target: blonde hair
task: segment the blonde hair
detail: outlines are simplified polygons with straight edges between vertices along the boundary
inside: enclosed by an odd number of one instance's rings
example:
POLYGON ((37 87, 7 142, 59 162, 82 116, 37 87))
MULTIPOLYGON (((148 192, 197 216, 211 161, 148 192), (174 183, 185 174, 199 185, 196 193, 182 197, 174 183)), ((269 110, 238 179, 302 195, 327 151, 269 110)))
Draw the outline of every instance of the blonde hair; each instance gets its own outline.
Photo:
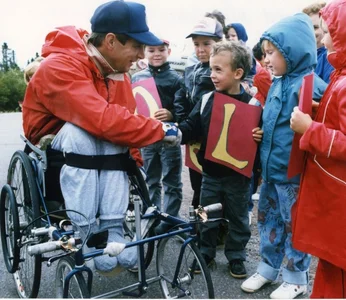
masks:
POLYGON ((221 52, 229 52, 231 55, 230 66, 233 71, 239 68, 243 70, 243 75, 241 80, 245 78, 251 69, 252 63, 252 58, 251 54, 247 48, 241 43, 237 41, 222 41, 217 43, 213 44, 211 56, 215 56, 221 52))
POLYGON ((302 12, 310 16, 313 15, 318 14, 322 8, 326 6, 326 2, 317 2, 305 7, 302 11, 302 12))
POLYGON ((31 78, 37 70, 39 67, 44 58, 42 57, 37 57, 35 60, 27 65, 24 70, 24 80, 26 84, 28 84, 31 78))

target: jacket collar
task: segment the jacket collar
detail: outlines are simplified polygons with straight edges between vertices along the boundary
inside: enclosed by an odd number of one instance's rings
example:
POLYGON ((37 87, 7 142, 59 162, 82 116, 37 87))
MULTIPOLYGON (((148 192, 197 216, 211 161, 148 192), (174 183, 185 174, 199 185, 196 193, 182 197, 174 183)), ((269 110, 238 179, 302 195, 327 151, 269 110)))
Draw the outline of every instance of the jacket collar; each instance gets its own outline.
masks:
POLYGON ((148 67, 151 73, 156 74, 161 73, 169 69, 170 67, 170 66, 169 62, 165 62, 164 64, 158 67, 155 67, 149 64, 148 67))

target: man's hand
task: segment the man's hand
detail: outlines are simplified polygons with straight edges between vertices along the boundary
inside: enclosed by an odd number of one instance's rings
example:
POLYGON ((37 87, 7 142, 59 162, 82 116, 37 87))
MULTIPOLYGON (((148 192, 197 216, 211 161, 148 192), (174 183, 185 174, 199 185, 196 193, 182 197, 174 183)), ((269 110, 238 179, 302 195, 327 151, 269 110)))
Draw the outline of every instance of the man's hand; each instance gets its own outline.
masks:
POLYGON ((165 133, 163 140, 166 144, 168 146, 172 146, 172 147, 177 145, 180 144, 182 138, 182 134, 181 132, 175 124, 171 122, 163 122, 163 129, 165 133))
POLYGON ((171 112, 164 108, 162 108, 160 109, 154 113, 154 118, 155 118, 160 121, 164 122, 168 122, 173 120, 173 116, 171 112))
POLYGON ((302 134, 304 134, 307 129, 309 128, 312 123, 312 120, 309 114, 305 114, 299 110, 300 109, 296 106, 291 114, 290 124, 290 128, 297 133, 302 134))
POLYGON ((253 139, 258 143, 260 143, 262 140, 263 134, 263 130, 261 128, 257 127, 252 130, 253 135, 253 139))

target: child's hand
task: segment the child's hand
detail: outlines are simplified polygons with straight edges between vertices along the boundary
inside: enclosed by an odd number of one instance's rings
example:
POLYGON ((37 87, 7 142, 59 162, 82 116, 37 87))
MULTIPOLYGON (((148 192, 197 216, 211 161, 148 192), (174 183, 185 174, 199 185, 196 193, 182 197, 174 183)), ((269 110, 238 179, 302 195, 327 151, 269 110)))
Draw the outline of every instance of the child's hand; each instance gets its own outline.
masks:
POLYGON ((253 139, 258 143, 260 143, 262 141, 263 131, 261 128, 257 127, 252 130, 253 135, 253 139))
POLYGON ((319 105, 319 103, 313 100, 312 101, 312 119, 316 119, 315 118, 319 105))
POLYGON ((312 120, 309 114, 304 114, 304 113, 300 111, 298 107, 294 107, 294 109, 291 115, 290 124, 291 129, 297 133, 302 134, 306 133, 305 132, 310 126, 312 122, 312 120))
POLYGON ((173 120, 173 116, 171 112, 164 108, 162 108, 160 109, 154 113, 154 117, 158 120, 162 121, 163 122, 168 122, 173 120))

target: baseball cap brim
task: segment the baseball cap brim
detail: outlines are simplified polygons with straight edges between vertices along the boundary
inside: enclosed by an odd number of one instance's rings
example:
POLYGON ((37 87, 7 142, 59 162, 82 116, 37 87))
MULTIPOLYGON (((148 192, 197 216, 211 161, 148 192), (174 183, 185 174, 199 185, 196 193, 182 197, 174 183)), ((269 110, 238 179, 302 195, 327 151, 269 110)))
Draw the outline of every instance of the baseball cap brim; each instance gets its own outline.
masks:
POLYGON ((197 32, 194 32, 187 36, 186 38, 189 38, 193 36, 206 36, 210 37, 221 38, 215 34, 211 34, 210 32, 210 34, 205 32, 201 32, 195 31, 197 32))
POLYGON ((155 46, 160 45, 162 44, 162 40, 155 36, 155 35, 148 31, 149 32, 133 33, 127 33, 125 34, 140 43, 143 44, 151 46, 155 46))

